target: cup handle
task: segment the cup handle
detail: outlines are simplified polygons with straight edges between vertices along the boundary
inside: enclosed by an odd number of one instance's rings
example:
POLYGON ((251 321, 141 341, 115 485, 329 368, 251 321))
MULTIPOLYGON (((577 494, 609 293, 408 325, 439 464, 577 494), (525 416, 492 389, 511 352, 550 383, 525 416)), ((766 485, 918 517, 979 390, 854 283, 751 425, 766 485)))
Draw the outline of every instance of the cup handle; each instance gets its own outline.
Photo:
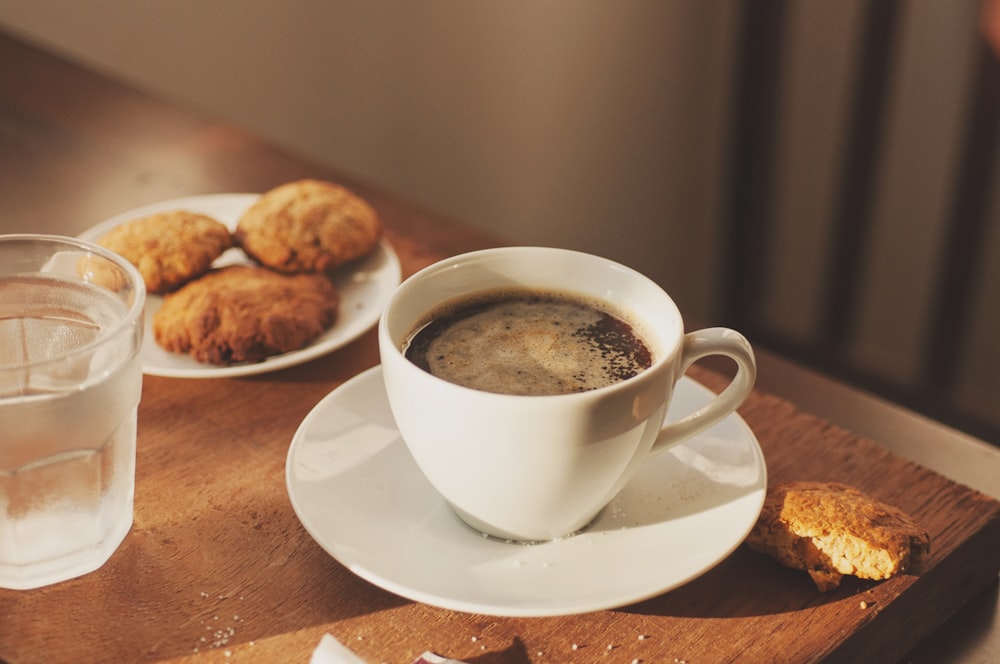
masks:
POLYGON ((728 386, 709 403, 678 421, 668 424, 662 428, 652 448, 654 452, 666 449, 711 426, 737 409, 745 400, 754 386, 756 375, 756 361, 750 344, 742 334, 728 328, 714 327, 695 331, 684 335, 679 377, 683 375, 694 362, 709 355, 722 355, 733 359, 737 365, 737 372, 728 386))

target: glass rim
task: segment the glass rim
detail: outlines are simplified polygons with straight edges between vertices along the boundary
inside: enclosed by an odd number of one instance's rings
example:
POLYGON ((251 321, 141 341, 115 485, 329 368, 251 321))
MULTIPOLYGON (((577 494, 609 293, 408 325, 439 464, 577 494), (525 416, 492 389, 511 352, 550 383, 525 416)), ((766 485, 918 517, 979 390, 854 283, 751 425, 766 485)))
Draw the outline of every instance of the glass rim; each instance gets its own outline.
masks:
MULTIPOLYGON (((0 371, 22 370, 62 362, 77 356, 91 352, 111 340, 117 338, 143 318, 146 296, 145 281, 136 267, 122 256, 94 243, 70 236, 47 234, 18 233, 20 234, 0 234, 0 247, 17 243, 62 246, 90 256, 96 255, 117 267, 126 275, 132 287, 132 298, 124 315, 113 325, 104 330, 93 340, 58 356, 34 361, 10 363, 0 363, 0 371)), ((107 287, 82 277, 80 281, 94 285, 106 291, 111 291, 107 287)), ((135 351, 141 351, 142 340, 140 339, 135 351)))

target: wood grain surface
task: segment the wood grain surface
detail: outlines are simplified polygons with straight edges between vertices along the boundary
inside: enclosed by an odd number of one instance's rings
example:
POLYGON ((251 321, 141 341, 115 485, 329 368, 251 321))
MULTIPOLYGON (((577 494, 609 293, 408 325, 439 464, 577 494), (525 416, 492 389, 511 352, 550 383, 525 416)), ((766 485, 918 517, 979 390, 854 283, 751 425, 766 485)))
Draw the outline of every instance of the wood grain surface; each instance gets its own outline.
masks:
MULTIPOLYGON (((625 661, 670 662, 805 661, 894 661, 997 575, 1000 540, 1000 503, 892 455, 877 445, 797 411, 784 400, 756 392, 741 412, 762 443, 772 483, 792 479, 843 480, 909 512, 931 532, 933 549, 923 568, 880 584, 847 578, 837 592, 819 594, 808 577, 743 548, 702 577, 681 588, 634 606, 564 618, 502 618, 458 613, 405 600, 365 582, 330 558, 306 533, 293 513, 284 484, 284 460, 294 431, 312 406, 338 383, 374 364, 378 352, 371 332, 352 345, 305 366, 259 377, 224 380, 187 380, 146 377, 140 409, 135 525, 122 547, 103 568, 91 575, 33 592, 0 591, 0 656, 10 662, 149 661, 306 661, 324 633, 331 633, 370 662, 408 662, 426 649, 472 662, 625 661)), ((694 369, 696 378, 717 389, 721 380, 715 373, 694 369)))
MULTIPOLYGON (((34 591, 0 591, 0 659, 13 664, 76 662, 306 662, 324 633, 332 634, 369 662, 407 663, 427 649, 474 664, 537 662, 883 662, 900 658, 973 595, 996 583, 1000 559, 1000 504, 764 393, 755 392, 740 411, 764 448, 771 483, 796 479, 843 480, 907 511, 932 533, 932 553, 920 570, 879 584, 847 579, 835 593, 819 594, 808 577, 742 547, 715 568, 684 587, 636 605, 571 617, 531 619, 462 614, 405 600, 363 581, 331 558, 310 538, 294 515, 284 484, 284 463, 290 440, 303 417, 328 392, 378 361, 375 333, 370 331, 350 345, 305 365, 254 377, 208 380, 145 377, 139 415, 135 525, 108 564, 84 577, 34 591)), ((0 34, 0 186, 5 206, 0 232, 51 232, 74 235, 110 216, 142 204, 186 195, 262 190, 297 177, 318 177, 343 182, 374 203, 407 274, 444 256, 496 244, 498 240, 334 171, 288 154, 239 129, 184 111, 0 34)), ((717 390, 723 378, 697 366, 690 374, 717 390)), ((596 574, 615 574, 611 562, 596 574)))

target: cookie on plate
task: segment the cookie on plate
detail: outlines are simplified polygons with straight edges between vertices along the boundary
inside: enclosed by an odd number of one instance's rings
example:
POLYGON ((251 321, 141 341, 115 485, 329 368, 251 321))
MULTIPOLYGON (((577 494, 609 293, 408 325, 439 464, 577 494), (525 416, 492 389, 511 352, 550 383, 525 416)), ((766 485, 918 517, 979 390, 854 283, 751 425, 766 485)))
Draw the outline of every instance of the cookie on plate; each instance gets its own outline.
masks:
POLYGON ((382 225, 375 211, 368 203, 345 188, 328 182, 307 179, 284 184, 265 193, 242 215, 235 232, 236 241, 249 256, 266 266, 284 273, 325 272, 368 254, 373 250, 381 235, 382 225))
POLYGON ((842 483, 797 481, 776 485, 768 492, 762 512, 747 541, 750 548, 771 556, 786 566, 807 571, 820 591, 832 590, 838 587, 844 575, 852 575, 863 579, 882 580, 903 572, 922 558, 930 549, 929 534, 898 508, 882 503, 854 488, 842 483))
POLYGON ((300 349, 330 327, 336 318, 340 298, 335 286, 322 274, 285 275, 257 266, 233 265, 214 270, 165 297, 163 304, 153 317, 153 334, 157 344, 169 351, 188 354, 198 361, 218 365, 260 361, 270 356, 300 349))
POLYGON ((135 265, 144 279, 148 293, 165 294, 208 272, 214 260, 233 245, 233 238, 230 231, 223 223, 209 216, 182 210, 175 210, 158 213, 128 221, 116 227, 98 239, 99 244, 117 253, 135 265))

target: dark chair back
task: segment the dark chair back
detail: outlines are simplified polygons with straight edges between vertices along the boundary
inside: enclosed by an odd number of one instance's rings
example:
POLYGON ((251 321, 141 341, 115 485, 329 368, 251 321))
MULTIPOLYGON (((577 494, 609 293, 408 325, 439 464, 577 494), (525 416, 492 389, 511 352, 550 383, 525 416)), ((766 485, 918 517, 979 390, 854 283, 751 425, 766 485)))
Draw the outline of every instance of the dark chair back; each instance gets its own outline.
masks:
MULTIPOLYGON (((767 300, 773 296, 774 266, 781 264, 778 213, 784 190, 780 174, 787 171, 780 148, 790 95, 789 36, 799 3, 776 0, 751 0, 743 4, 731 130, 731 166, 725 227, 728 247, 720 318, 748 334, 753 342, 910 407, 1000 445, 1000 251, 998 147, 1000 136, 1000 61, 978 33, 974 19, 969 21, 967 54, 951 74, 965 82, 955 130, 946 152, 954 159, 935 219, 934 253, 926 257, 917 273, 925 287, 909 289, 915 279, 900 273, 898 287, 882 287, 900 301, 885 300, 886 307, 917 297, 920 316, 899 319, 899 343, 865 340, 866 292, 873 274, 892 279, 891 264, 872 269, 874 241, 890 225, 906 227, 903 219, 887 220, 880 197, 885 195, 887 168, 905 169, 908 165, 887 163, 907 150, 890 151, 891 124, 907 117, 905 93, 899 82, 916 47, 907 14, 915 5, 897 0, 872 0, 862 5, 842 48, 852 49, 841 113, 839 163, 832 171, 830 205, 798 223, 814 225, 823 238, 822 253, 814 258, 824 269, 815 287, 801 294, 801 306, 816 306, 806 333, 792 331, 768 311, 767 300), (906 368, 890 372, 864 357, 901 352, 907 338, 916 350, 897 364, 906 368)), ((970 3, 955 3, 956 10, 975 17, 970 3)), ((906 252, 910 238, 901 233, 898 252, 906 252)), ((947 129, 947 118, 937 127, 928 123, 928 133, 947 129)), ((914 206, 927 193, 914 186, 914 206)), ((816 166, 803 161, 799 168, 816 166)))

